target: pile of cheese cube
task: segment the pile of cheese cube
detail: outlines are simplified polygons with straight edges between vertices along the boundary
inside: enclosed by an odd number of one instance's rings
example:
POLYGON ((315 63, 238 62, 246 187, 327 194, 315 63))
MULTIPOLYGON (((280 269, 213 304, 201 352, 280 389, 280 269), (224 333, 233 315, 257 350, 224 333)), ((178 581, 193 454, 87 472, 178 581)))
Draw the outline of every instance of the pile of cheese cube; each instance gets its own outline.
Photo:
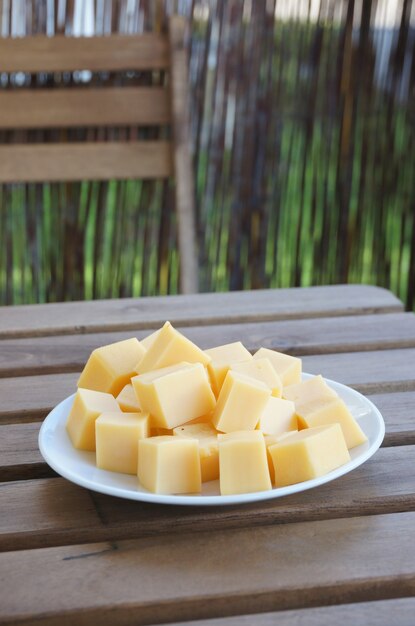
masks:
POLYGON ((96 464, 100 469, 138 475, 139 485, 152 492, 166 494, 199 493, 203 482, 219 479, 220 493, 224 495, 261 491, 305 481, 327 473, 350 460, 349 449, 366 442, 366 437, 345 404, 319 375, 301 382, 301 359, 261 347, 253 356, 239 341, 203 351, 166 321, 162 328, 140 341, 134 338, 104 346, 93 351, 78 381, 78 390, 66 424, 68 434, 75 448, 96 452, 96 464))

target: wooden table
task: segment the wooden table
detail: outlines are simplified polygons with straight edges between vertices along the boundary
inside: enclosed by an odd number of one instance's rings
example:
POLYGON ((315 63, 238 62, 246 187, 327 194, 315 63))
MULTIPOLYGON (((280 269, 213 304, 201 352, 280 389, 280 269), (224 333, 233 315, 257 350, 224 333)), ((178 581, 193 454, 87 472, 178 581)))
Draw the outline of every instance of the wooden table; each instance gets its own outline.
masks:
POLYGON ((335 286, 329 287, 14 307, 0 309, 0 598, 0 622, 10 624, 145 624, 192 621, 200 625, 232 626, 236 624, 320 625, 345 624, 407 625, 415 623, 415 433, 415 319, 390 292, 371 286, 335 286), (209 508, 156 506, 113 498, 84 490, 55 475, 44 463, 36 447, 40 422, 54 405, 74 391, 78 373, 92 348, 136 334, 140 338, 167 318, 204 348, 241 339, 251 351, 262 345, 303 356, 304 370, 336 379, 368 395, 383 412, 387 431, 383 446, 370 461, 335 482, 294 496, 243 506, 209 508))

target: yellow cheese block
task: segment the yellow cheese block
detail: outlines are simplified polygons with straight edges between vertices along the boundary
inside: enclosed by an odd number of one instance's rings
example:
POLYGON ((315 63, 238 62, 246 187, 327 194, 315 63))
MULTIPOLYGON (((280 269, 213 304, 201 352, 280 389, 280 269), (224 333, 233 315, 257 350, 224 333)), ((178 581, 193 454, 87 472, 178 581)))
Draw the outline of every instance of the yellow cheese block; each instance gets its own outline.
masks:
POLYGON ((267 457, 268 468, 270 476, 271 484, 273 485, 275 481, 275 473, 273 461, 271 455, 268 448, 278 442, 278 437, 274 435, 264 435, 264 439, 266 447, 267 457))
POLYGON ((279 435, 288 431, 298 430, 295 406, 294 402, 270 396, 258 423, 257 428, 265 434, 272 435, 279 435))
POLYGON ((271 391, 265 383, 235 371, 229 370, 225 378, 218 400, 217 404, 212 416, 212 422, 217 430, 227 433, 234 431, 245 430, 254 430, 264 410, 268 400, 271 395, 271 391))
POLYGON ((273 461, 271 455, 269 451, 270 446, 275 444, 284 439, 288 436, 297 432, 299 432, 297 430, 286 432, 279 435, 268 435, 264 434, 264 439, 267 451, 267 459, 269 472, 272 485, 274 485, 275 481, 275 473, 273 461))
POLYGON ((267 490, 272 488, 268 466, 266 448, 263 434, 259 431, 238 431, 218 436, 220 472, 220 489, 221 495, 239 494, 267 490))
POLYGON ((269 359, 265 358, 257 359, 252 358, 249 362, 237 363, 231 365, 230 369, 250 376, 265 383, 271 390, 272 396, 279 398, 281 398, 282 392, 282 382, 272 365, 269 359))
POLYGON ((140 340, 141 345, 147 350, 151 347, 160 331, 160 329, 156 331, 155 331, 149 335, 148 335, 144 338, 140 340))
POLYGON ((136 375, 135 368, 137 363, 145 355, 145 350, 136 338, 133 338, 111 344, 95 349, 90 356, 78 381, 78 387, 109 393, 116 396, 130 380, 131 376, 136 375))
POLYGON ((289 355, 265 348, 261 348, 254 354, 253 358, 256 359, 268 358, 282 382, 283 386, 286 386, 299 383, 301 382, 302 364, 301 359, 289 355))
POLYGON ((307 428, 325 425, 335 423, 339 423, 342 429, 346 442, 347 447, 350 449, 363 443, 368 439, 348 409, 344 401, 339 398, 332 398, 322 401, 318 400, 295 406, 298 417, 300 427, 307 428))
POLYGON ((136 376, 130 379, 143 411, 151 414, 151 427, 171 429, 210 412, 215 406, 216 401, 210 386, 206 370, 201 363, 182 363, 136 376))
POLYGON ((219 458, 217 432, 210 424, 205 424, 201 423, 199 424, 185 425, 177 427, 173 430, 174 435, 184 437, 196 439, 199 443, 199 448, 201 467, 201 481, 205 482, 219 479, 219 458))
POLYGON ((321 400, 338 397, 337 393, 327 385, 322 376, 318 375, 298 384, 288 386, 283 388, 283 398, 294 402, 300 404, 317 400, 321 400))
POLYGON ((212 359, 208 365, 208 370, 213 390, 217 398, 218 397, 226 375, 232 364, 252 360, 252 356, 248 350, 243 345, 240 341, 222 345, 214 348, 205 350, 205 353, 212 359))
POLYGON ((120 407, 123 412, 133 412, 133 413, 141 411, 141 408, 139 404, 138 400, 131 383, 129 383, 123 388, 116 398, 117 401, 120 407))
POLYGON ((96 463, 98 468, 110 471, 136 475, 138 468, 138 440, 149 436, 149 414, 131 412, 127 413, 121 413, 117 412, 111 413, 107 412, 100 415, 95 422, 96 442, 96 463))
POLYGON ((154 493, 167 494, 196 493, 201 491, 201 475, 199 449, 199 445, 196 439, 172 436, 158 436, 139 440, 138 449, 138 480, 144 488, 154 493))
POLYGON ((95 451, 95 420, 104 412, 117 412, 121 415, 121 409, 113 396, 107 393, 79 388, 75 395, 74 402, 66 422, 66 429, 74 447, 81 450, 95 451))
POLYGON ((142 359, 136 363, 136 372, 140 374, 166 367, 182 362, 208 364, 211 359, 204 352, 172 326, 170 322, 166 322, 162 328, 158 331, 157 335, 142 359))
POLYGON ((277 443, 267 448, 273 460, 275 475, 275 486, 281 487, 313 479, 326 474, 349 461, 350 457, 343 434, 339 424, 324 426, 303 430, 285 437, 277 443))

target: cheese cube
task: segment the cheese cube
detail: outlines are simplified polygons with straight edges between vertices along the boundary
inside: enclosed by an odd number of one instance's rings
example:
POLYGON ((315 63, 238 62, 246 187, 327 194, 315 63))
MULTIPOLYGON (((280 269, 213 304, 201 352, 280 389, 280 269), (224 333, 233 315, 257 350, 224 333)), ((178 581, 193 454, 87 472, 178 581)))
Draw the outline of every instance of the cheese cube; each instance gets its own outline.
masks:
POLYGON ((143 411, 152 415, 151 427, 170 429, 185 423, 190 420, 204 415, 214 408, 216 401, 210 386, 206 370, 201 363, 183 363, 142 374, 130 379, 143 411))
POLYGON ((216 429, 226 433, 242 430, 254 430, 264 410, 271 393, 269 387, 264 383, 246 375, 235 371, 229 370, 226 376, 221 390, 219 396, 217 404, 212 416, 212 422, 216 429))
POLYGON ((131 412, 135 413, 141 411, 141 408, 139 404, 138 400, 131 383, 129 383, 123 388, 116 398, 117 401, 120 407, 123 412, 131 412))
POLYGON ((90 389, 103 392, 110 393, 116 396, 130 380, 131 376, 136 375, 135 368, 137 363, 145 355, 145 350, 136 338, 133 338, 111 344, 95 349, 90 356, 84 368, 78 381, 78 387, 90 389))
POLYGON ((261 491, 271 489, 271 482, 268 468, 266 448, 263 434, 259 431, 239 431, 218 436, 220 472, 220 489, 221 495, 227 495, 261 491))
POLYGON ((201 491, 201 476, 198 440, 189 438, 170 436, 158 436, 139 440, 138 451, 138 478, 141 485, 146 489, 155 493, 168 494, 195 493, 201 491))
POLYGON ((212 359, 208 366, 208 370, 210 377, 213 390, 217 398, 224 381, 226 375, 232 364, 252 360, 252 356, 249 351, 245 348, 241 342, 234 342, 206 350, 205 353, 212 359))
POLYGON ((166 322, 162 328, 158 331, 157 335, 142 359, 136 363, 136 371, 140 374, 170 366, 181 362, 196 363, 200 363, 206 366, 210 361, 210 357, 172 326, 170 322, 166 322))
POLYGON ((278 442, 278 437, 274 435, 264 435, 264 439, 266 447, 268 468, 270 476, 271 484, 274 485, 275 479, 275 472, 273 463, 271 455, 268 448, 278 442))
POLYGON ((305 428, 315 427, 335 423, 339 423, 342 429, 345 439, 347 447, 350 449, 367 441, 366 436, 348 409, 345 403, 339 398, 332 398, 321 401, 318 400, 295 406, 298 417, 300 427, 305 428))
POLYGON ((99 468, 110 471, 136 475, 138 468, 138 440, 149 436, 149 415, 142 413, 116 413, 104 413, 99 416, 95 422, 96 442, 96 463, 99 468))
POLYGON ((273 461, 271 455, 269 451, 269 447, 282 440, 288 436, 299 431, 295 430, 293 431, 285 432, 278 436, 274 435, 268 435, 264 434, 264 439, 266 447, 267 453, 267 459, 269 472, 272 485, 274 485, 275 481, 275 473, 273 461))
POLYGON ((338 397, 337 393, 327 385, 322 376, 318 375, 298 384, 288 386, 283 388, 283 397, 296 403, 302 404, 316 400, 320 400, 334 398, 338 397))
POLYGON ((281 487, 313 479, 326 474, 349 461, 350 457, 342 431, 339 424, 330 425, 307 429, 291 434, 268 448, 273 461, 275 474, 275 486, 281 487))
POLYGON ((230 369, 250 376, 265 383, 271 390, 272 396, 279 398, 281 398, 282 392, 282 382, 271 364, 270 360, 266 358, 258 359, 252 359, 250 361, 232 364, 230 369))
POLYGON ((121 414, 121 409, 113 396, 106 393, 81 388, 76 392, 73 405, 67 419, 66 429, 74 447, 81 450, 95 451, 95 420, 104 412, 117 412, 121 414))
POLYGON ((256 359, 268 358, 280 378, 283 385, 284 386, 300 383, 301 381, 302 363, 300 358, 295 357, 279 352, 265 348, 261 348, 254 354, 253 358, 256 359))
POLYGON ((201 481, 205 482, 219 479, 219 458, 217 432, 210 424, 205 424, 201 423, 199 424, 185 425, 177 427, 173 430, 174 435, 177 436, 196 439, 199 443, 199 448, 201 468, 201 481))
POLYGON ((297 430, 297 419, 294 402, 277 398, 271 396, 268 400, 267 404, 259 420, 257 428, 265 434, 274 435, 279 435, 285 432, 290 431, 297 430))
POLYGON ((141 345, 147 350, 148 350, 155 340, 160 331, 160 329, 156 331, 155 331, 149 335, 148 335, 144 338, 140 340, 141 345))

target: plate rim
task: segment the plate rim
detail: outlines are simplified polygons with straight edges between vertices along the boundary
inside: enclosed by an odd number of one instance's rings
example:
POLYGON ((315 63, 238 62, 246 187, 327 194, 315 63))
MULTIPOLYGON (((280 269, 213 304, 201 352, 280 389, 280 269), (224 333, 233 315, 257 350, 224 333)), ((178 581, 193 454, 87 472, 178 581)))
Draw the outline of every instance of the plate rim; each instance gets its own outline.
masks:
MULTIPOLYGON (((43 420, 38 437, 38 446, 44 460, 56 473, 73 483, 90 490, 107 495, 137 501, 157 504, 191 506, 219 506, 245 504, 278 498, 315 488, 332 481, 354 470, 371 458, 380 447, 385 435, 385 423, 381 413, 374 403, 358 391, 342 383, 323 377, 326 382, 351 392, 361 398, 370 405, 371 410, 376 418, 378 429, 375 439, 368 449, 356 458, 328 473, 317 478, 284 487, 274 488, 270 490, 229 495, 195 495, 157 494, 145 491, 133 491, 125 488, 102 484, 84 477, 57 463, 49 453, 49 447, 46 441, 46 436, 50 423, 55 417, 55 413, 63 403, 73 398, 76 392, 65 398, 54 407, 43 420)), ((302 376, 304 381, 316 375, 303 372, 302 376)))

